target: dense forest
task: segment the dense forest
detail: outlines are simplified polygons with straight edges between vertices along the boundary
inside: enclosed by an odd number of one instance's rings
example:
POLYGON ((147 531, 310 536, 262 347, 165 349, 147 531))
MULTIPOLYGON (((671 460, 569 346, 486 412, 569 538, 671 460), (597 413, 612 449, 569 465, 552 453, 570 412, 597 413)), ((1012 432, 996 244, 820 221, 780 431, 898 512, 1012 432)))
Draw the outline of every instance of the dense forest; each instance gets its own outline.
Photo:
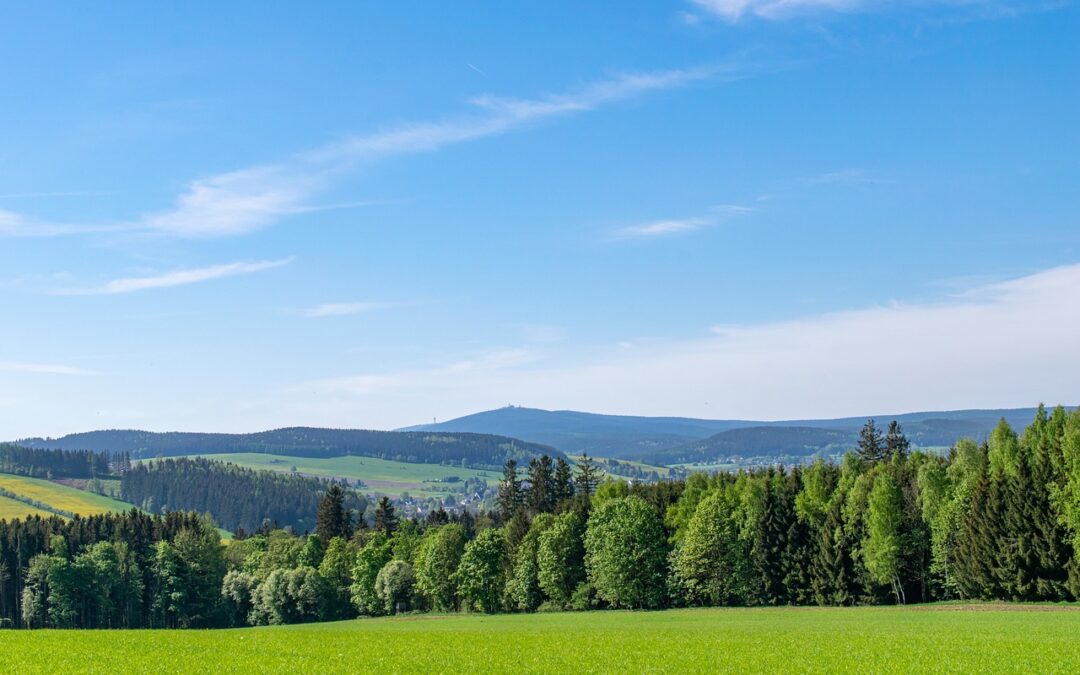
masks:
POLYGON ((49 450, 34 449, 12 444, 0 444, 0 473, 8 473, 48 479, 61 478, 88 478, 107 475, 110 471, 109 454, 105 452, 49 450))
POLYGON ((266 528, 222 546, 193 515, 180 530, 136 538, 127 522, 168 523, 136 514, 92 521, 39 520, 0 524, 1 621, 22 626, 211 626, 290 623, 428 610, 481 612, 731 605, 811 605, 896 604, 945 600, 1072 601, 1080 594, 1080 414, 1039 408, 1033 422, 1019 435, 1003 419, 983 444, 963 439, 944 457, 915 451, 895 421, 883 432, 870 420, 861 431, 857 447, 839 463, 714 474, 696 473, 684 481, 633 483, 599 478, 599 467, 583 459, 574 472, 562 458, 534 457, 522 473, 511 459, 504 468, 496 510, 484 514, 432 512, 422 522, 401 518, 387 498, 380 501, 370 522, 354 522, 343 488, 331 483, 316 508, 314 534, 266 528))
POLYGON ((844 430, 793 426, 763 426, 734 429, 721 432, 707 438, 676 447, 649 452, 642 455, 642 461, 653 464, 712 463, 733 458, 763 458, 767 464, 779 456, 793 457, 798 461, 807 456, 841 454, 855 442, 858 433, 844 430))
MULTIPOLYGON (((268 471, 257 471, 203 458, 178 458, 138 463, 121 476, 121 498, 153 513, 174 510, 212 514, 217 523, 224 529, 253 531, 267 523, 273 523, 302 532, 314 529, 317 504, 328 486, 328 481, 312 477, 268 471)), ((361 494, 348 490, 346 507, 363 513, 367 502, 361 494)))
POLYGON ((348 455, 367 456, 398 461, 483 467, 499 467, 508 459, 523 461, 544 454, 554 456, 562 454, 550 447, 495 435, 463 433, 399 432, 295 427, 249 434, 184 433, 180 432, 159 433, 129 430, 111 430, 74 434, 56 439, 33 438, 19 441, 20 445, 30 448, 107 451, 113 453, 128 453, 132 459, 189 455, 251 452, 317 458, 335 457, 348 455))

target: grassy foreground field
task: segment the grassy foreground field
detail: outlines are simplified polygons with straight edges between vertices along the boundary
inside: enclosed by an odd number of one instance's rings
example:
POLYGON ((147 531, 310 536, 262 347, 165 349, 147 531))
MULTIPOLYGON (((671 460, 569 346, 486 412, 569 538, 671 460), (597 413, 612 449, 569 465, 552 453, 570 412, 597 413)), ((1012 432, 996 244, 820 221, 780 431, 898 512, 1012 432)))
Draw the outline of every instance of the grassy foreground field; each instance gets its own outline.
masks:
MULTIPOLYGON (((0 474, 0 488, 21 497, 25 497, 63 511, 85 515, 93 515, 110 512, 128 511, 132 506, 128 503, 50 481, 9 474, 0 474)), ((41 509, 21 503, 22 513, 10 513, 4 517, 13 518, 36 513, 40 514, 41 509)), ((12 511, 6 505, 4 511, 12 511)))
POLYGON ((946 605, 920 608, 840 608, 702 609, 644 613, 608 612, 489 616, 474 615, 405 617, 295 626, 213 631, 0 631, 0 653, 4 654, 4 671, 17 673, 114 672, 606 672, 1080 672, 1080 612, 1050 607, 983 606, 969 609, 946 605))

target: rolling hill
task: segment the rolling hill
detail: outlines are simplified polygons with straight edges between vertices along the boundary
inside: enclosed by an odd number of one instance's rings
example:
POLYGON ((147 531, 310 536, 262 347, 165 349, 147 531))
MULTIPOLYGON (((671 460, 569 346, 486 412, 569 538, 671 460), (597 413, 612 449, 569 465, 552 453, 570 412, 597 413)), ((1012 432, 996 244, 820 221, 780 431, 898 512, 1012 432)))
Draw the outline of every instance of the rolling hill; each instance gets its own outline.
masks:
POLYGON ((1023 428, 1035 415, 1035 408, 923 412, 889 415, 871 415, 832 419, 779 421, 709 420, 686 418, 603 415, 572 411, 554 411, 517 407, 508 407, 479 413, 436 424, 408 427, 407 431, 450 432, 500 434, 557 447, 565 452, 578 454, 582 452, 621 459, 638 459, 652 463, 677 463, 715 460, 728 455, 748 455, 801 456, 828 451, 836 445, 853 445, 858 430, 868 418, 875 418, 881 426, 894 419, 900 422, 914 445, 922 447, 949 446, 962 437, 984 439, 1002 416, 1016 428, 1023 428))
POLYGON ((75 514, 86 516, 112 512, 121 512, 131 509, 133 505, 122 501, 51 481, 23 476, 8 474, 0 474, 0 497, 3 501, 0 505, 0 519, 22 517, 29 515, 56 515, 69 516, 75 514))
POLYGON ((69 450, 85 450, 129 453, 133 459, 175 456, 239 453, 257 453, 312 458, 363 456, 406 462, 499 467, 510 457, 520 461, 544 454, 563 456, 558 450, 544 445, 486 433, 438 432, 404 432, 293 427, 257 433, 239 434, 171 432, 160 433, 135 430, 107 430, 73 434, 59 438, 34 438, 17 441, 23 447, 69 450))

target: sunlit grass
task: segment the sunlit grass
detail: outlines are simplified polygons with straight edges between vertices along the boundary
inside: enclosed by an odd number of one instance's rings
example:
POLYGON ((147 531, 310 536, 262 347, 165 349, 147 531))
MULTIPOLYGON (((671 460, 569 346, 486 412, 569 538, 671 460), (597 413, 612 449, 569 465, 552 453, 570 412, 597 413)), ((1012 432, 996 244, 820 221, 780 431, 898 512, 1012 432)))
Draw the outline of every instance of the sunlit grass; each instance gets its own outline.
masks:
POLYGON ((0 488, 19 496, 28 498, 66 512, 89 515, 130 510, 131 505, 121 501, 45 480, 7 474, 0 474, 0 488))
POLYGON ((325 477, 336 477, 363 480, 367 487, 364 492, 393 495, 408 492, 414 496, 446 496, 446 489, 452 487, 461 488, 461 483, 452 484, 433 482, 457 475, 462 481, 471 477, 483 478, 490 484, 495 484, 501 476, 500 472, 436 464, 426 464, 403 462, 370 457, 348 456, 329 458, 310 458, 259 453, 230 453, 226 454, 198 455, 213 460, 231 463, 250 468, 289 472, 294 468, 300 473, 325 477))
POLYGON ((1044 607, 1031 611, 934 606, 922 608, 796 608, 680 610, 648 613, 606 612, 486 616, 417 616, 295 626, 212 631, 80 631, 0 632, 0 653, 5 654, 5 669, 20 673, 93 672, 507 672, 626 673, 657 672, 1080 672, 1080 612, 1044 607))
POLYGON ((8 497, 0 496, 0 520, 6 520, 23 519, 29 516, 36 515, 46 517, 53 515, 52 513, 8 497))

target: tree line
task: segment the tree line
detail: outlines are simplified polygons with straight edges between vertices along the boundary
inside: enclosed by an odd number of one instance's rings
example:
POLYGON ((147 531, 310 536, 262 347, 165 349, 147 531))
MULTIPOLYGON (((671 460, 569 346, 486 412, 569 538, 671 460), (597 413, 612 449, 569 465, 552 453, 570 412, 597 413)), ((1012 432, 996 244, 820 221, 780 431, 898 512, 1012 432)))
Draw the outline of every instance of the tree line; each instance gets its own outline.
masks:
MULTIPOLYGON (((121 475, 121 498, 151 513, 170 511, 192 511, 211 514, 220 526, 231 531, 244 530, 251 532, 270 522, 302 532, 314 529, 316 507, 331 481, 301 475, 250 469, 202 458, 177 458, 158 460, 136 464, 121 475)), ((356 491, 344 491, 348 508, 362 512, 366 507, 366 499, 356 491)))
MULTIPOLYGON (((141 575, 142 619, 155 626, 280 624, 431 610, 484 612, 731 605, 837 605, 910 603, 954 599, 1075 601, 1080 589, 1080 412, 1039 409, 1033 422, 1019 435, 1003 420, 982 444, 962 439, 944 456, 913 451, 898 423, 882 431, 870 420, 860 432, 858 447, 838 463, 690 476, 687 480, 647 484, 599 478, 598 466, 584 457, 575 470, 559 458, 536 457, 523 469, 507 461, 495 510, 479 514, 432 511, 423 521, 402 517, 388 498, 380 499, 370 522, 356 518, 340 485, 329 484, 316 509, 315 531, 307 535, 268 527, 228 544, 212 543, 202 520, 188 515, 187 533, 160 537, 151 557, 132 558, 141 575)), ((99 537, 64 537, 66 521, 30 519, 41 532, 33 550, 16 554, 20 584, 4 586, 4 612, 10 612, 13 592, 21 598, 17 625, 117 625, 121 605, 133 602, 115 583, 102 583, 110 592, 71 602, 67 588, 97 589, 96 580, 128 568, 123 550, 149 550, 129 543, 124 529, 101 528, 99 537), (85 580, 65 586, 64 573, 85 580)), ((0 559, 13 560, 12 526, 0 524, 0 559)))
POLYGON ((242 434, 170 432, 161 433, 133 430, 106 430, 75 434, 56 439, 31 438, 20 441, 20 445, 32 448, 108 451, 114 453, 129 453, 132 458, 139 459, 200 454, 243 453, 248 452, 316 458, 329 458, 349 455, 374 457, 398 461, 480 467, 499 467, 509 458, 525 461, 542 454, 561 455, 551 447, 496 435, 458 432, 402 432, 294 427, 256 433, 242 434))
POLYGON ((0 473, 9 473, 44 479, 63 478, 89 478, 110 474, 110 461, 108 452, 76 451, 65 451, 54 449, 34 449, 6 443, 0 445, 0 473))

